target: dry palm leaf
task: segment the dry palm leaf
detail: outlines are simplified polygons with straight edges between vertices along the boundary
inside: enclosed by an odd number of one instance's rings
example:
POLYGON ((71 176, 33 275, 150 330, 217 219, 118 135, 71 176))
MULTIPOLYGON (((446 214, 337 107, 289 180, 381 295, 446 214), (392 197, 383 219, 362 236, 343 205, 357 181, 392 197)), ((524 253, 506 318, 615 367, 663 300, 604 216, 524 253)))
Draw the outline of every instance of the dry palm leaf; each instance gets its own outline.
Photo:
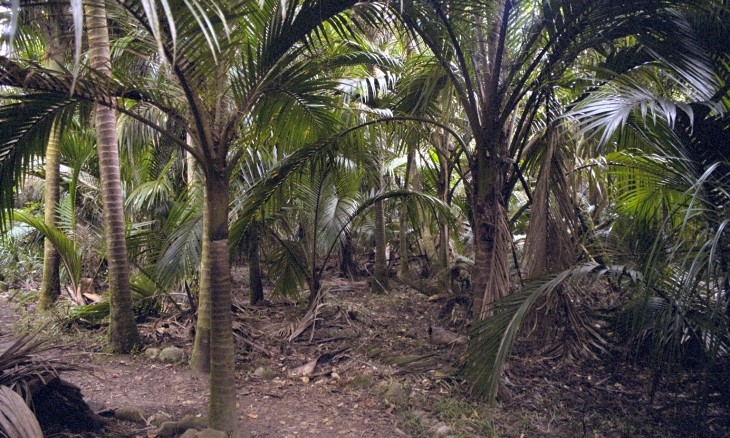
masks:
POLYGON ((43 434, 37 419, 31 410, 25 403, 22 397, 8 387, 0 385, 0 436, 11 438, 42 438, 43 434))
MULTIPOLYGON (((79 388, 59 377, 59 372, 78 369, 59 360, 41 357, 41 353, 45 353, 52 349, 45 341, 37 338, 37 334, 26 334, 11 343, 0 355, 0 386, 16 392, 35 411, 37 420, 47 432, 66 429, 76 432, 99 430, 106 420, 94 414, 84 400, 79 388)), ((23 421, 16 412, 12 421, 23 421)), ((34 437, 43 435, 20 435, 24 437, 34 437)), ((0 339, 0 345, 7 344, 0 339)))
POLYGON ((274 331, 275 336, 282 337, 287 337, 288 342, 291 342, 300 336, 311 326, 310 343, 314 337, 316 325, 317 321, 321 321, 325 318, 321 316, 325 310, 329 308, 334 309, 334 315, 328 315, 329 319, 344 319, 349 322, 347 312, 343 310, 338 306, 324 302, 325 290, 322 293, 318 294, 317 299, 310 307, 306 314, 301 318, 294 322, 285 325, 274 331))

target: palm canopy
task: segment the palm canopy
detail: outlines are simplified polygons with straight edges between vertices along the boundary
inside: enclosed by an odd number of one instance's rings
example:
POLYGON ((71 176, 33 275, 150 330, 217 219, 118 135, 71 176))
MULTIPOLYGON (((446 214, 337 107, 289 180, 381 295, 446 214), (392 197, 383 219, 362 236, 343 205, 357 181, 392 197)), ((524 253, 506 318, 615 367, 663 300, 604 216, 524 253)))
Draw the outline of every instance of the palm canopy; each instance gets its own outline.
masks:
MULTIPOLYGON (((76 78, 68 71, 55 74, 21 58, 2 56, 2 85, 25 88, 24 98, 31 100, 36 93, 43 92, 59 96, 59 101, 98 100, 107 92, 118 99, 107 104, 117 106, 118 110, 172 138, 179 146, 190 149, 199 161, 225 155, 216 145, 230 143, 240 126, 263 95, 277 93, 285 102, 262 113, 269 116, 276 115, 297 105, 305 107, 310 118, 320 117, 320 124, 328 122, 322 110, 327 104, 316 92, 332 85, 306 70, 298 63, 291 63, 307 46, 301 41, 323 22, 350 6, 353 2, 229 2, 223 10, 211 3, 205 7, 198 2, 189 2, 172 5, 163 2, 165 13, 175 20, 162 20, 158 17, 149 17, 150 11, 145 9, 146 2, 127 2, 108 5, 113 25, 113 33, 122 37, 114 41, 113 80, 108 84, 98 78, 93 70, 82 65, 76 78), (142 107, 155 109, 170 118, 177 120, 200 137, 196 145, 188 147, 180 136, 168 131, 142 111, 142 107), (203 133, 215 126, 216 135, 203 133), (227 71, 225 79, 219 80, 221 71, 227 71)), ((51 115, 59 111, 58 102, 46 102, 46 108, 55 107, 51 115)), ((342 20, 334 29, 343 32, 348 32, 342 20)), ((20 136, 26 129, 6 130, 20 136)), ((39 109, 44 102, 36 102, 39 109)))

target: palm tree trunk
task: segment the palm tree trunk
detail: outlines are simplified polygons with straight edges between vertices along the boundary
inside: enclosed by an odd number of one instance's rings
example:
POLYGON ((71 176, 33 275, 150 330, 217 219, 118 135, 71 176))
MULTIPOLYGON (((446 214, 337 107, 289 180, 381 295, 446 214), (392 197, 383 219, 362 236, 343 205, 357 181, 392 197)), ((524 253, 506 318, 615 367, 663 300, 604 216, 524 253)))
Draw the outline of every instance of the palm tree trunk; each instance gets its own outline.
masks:
POLYGON ((225 172, 208 171, 206 177, 206 194, 208 201, 206 207, 209 218, 209 230, 203 238, 209 240, 210 256, 210 282, 211 286, 210 327, 210 388, 209 411, 209 427, 231 434, 236 430, 236 393, 234 364, 235 356, 232 326, 232 299, 230 265, 228 247, 228 220, 229 186, 228 178, 225 172))
MULTIPOLYGON (((476 320, 485 319, 489 314, 489 305, 496 300, 507 295, 510 289, 509 262, 509 229, 505 205, 502 192, 509 167, 509 161, 501 159, 502 155, 494 155, 487 157, 485 152, 476 159, 476 168, 472 170, 475 177, 474 192, 472 196, 475 252, 475 268, 473 286, 473 313, 476 320)), ((506 148, 505 144, 500 149, 506 148)))
MULTIPOLYGON (((60 193, 60 149, 61 129, 54 121, 46 147, 45 160, 44 209, 44 222, 51 227, 56 225, 56 211, 59 203, 60 193)), ((61 261, 60 255, 47 237, 44 241, 44 251, 43 274, 40 292, 39 307, 44 310, 50 309, 56 301, 60 295, 60 277, 59 272, 61 261)), ((49 69, 61 71, 58 61, 62 55, 61 40, 61 32, 58 20, 42 20, 47 45, 46 64, 49 69)), ((49 5, 57 15, 62 13, 58 7, 49 5)))
MULTIPOLYGON (((121 184, 120 167, 116 128, 116 109, 96 103, 94 110, 97 135, 100 175, 102 184, 102 201, 104 208, 104 223, 109 275, 110 313, 109 339, 111 351, 118 353, 127 353, 141 344, 133 313, 131 292, 129 286, 129 273, 125 235, 125 225, 121 184)), ((100 0, 92 0, 87 5, 89 50, 91 66, 105 77, 111 77, 109 38, 104 2, 100 0)))
MULTIPOLYGON (((56 122, 52 126, 46 148, 45 164, 44 207, 44 222, 50 226, 55 226, 56 220, 56 212, 60 196, 60 140, 61 132, 56 122)), ((61 256, 47 237, 44 241, 44 253, 43 274, 40 293, 39 307, 44 310, 52 308, 60 294, 60 277, 59 272, 61 261, 61 256)))
POLYGON ((210 218, 209 209, 210 201, 207 191, 204 195, 203 226, 201 249, 201 259, 199 283, 197 318, 195 337, 190 363, 192 369, 198 372, 205 373, 210 372, 211 314, 211 267, 214 262, 211 258, 210 241, 208 237, 210 233, 210 218))
MULTIPOLYGON (((186 183, 190 186, 199 182, 196 171, 197 163, 194 156, 189 152, 186 151, 185 154, 186 170, 185 174, 186 178, 186 183)), ((193 137, 188 133, 186 136, 186 140, 187 144, 191 147, 196 147, 193 143, 193 137)))
POLYGON ((386 259, 386 250, 385 227, 384 209, 381 201, 374 203, 375 225, 375 250, 374 273, 374 280, 372 286, 373 293, 385 293, 388 288, 388 269, 386 259))
MULTIPOLYGON (((408 205, 404 202, 401 207, 401 212, 399 222, 399 250, 400 262, 398 275, 400 280, 406 284, 410 277, 409 263, 410 255, 407 232, 407 227, 408 205)), ((411 180, 411 176, 415 169, 415 144, 409 144, 408 149, 406 165, 406 169, 403 187, 405 191, 409 190, 411 180)))
POLYGON ((358 275, 357 265, 353 257, 354 255, 354 248, 352 234, 349 230, 344 230, 344 242, 341 243, 340 254, 340 277, 345 278, 358 275))
MULTIPOLYGON (((448 159, 448 133, 443 132, 440 136, 437 148, 437 153, 439 161, 438 186, 437 194, 438 198, 446 204, 449 204, 449 194, 450 172, 448 159)), ((449 284, 449 247, 450 241, 449 228, 447 223, 443 222, 439 224, 439 228, 438 267, 438 280, 439 284, 443 289, 448 290, 449 284)))
POLYGON ((250 304, 255 305, 264 300, 261 268, 259 254, 260 230, 258 222, 253 222, 251 225, 248 251, 249 271, 250 304))

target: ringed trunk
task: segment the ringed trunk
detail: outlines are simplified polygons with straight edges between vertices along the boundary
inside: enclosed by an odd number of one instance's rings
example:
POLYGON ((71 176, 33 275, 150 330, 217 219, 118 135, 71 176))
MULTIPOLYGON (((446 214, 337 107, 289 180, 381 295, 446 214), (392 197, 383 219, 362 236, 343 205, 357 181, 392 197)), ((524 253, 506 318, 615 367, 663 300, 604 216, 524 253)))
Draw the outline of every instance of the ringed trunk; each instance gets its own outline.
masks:
MULTIPOLYGON (((44 222, 51 227, 56 225, 56 212, 60 197, 60 152, 61 130, 57 122, 53 122, 45 151, 44 216, 44 222)), ((60 295, 60 278, 59 271, 61 263, 61 256, 47 237, 44 241, 44 251, 43 274, 40 292, 39 307, 43 310, 51 309, 60 295)), ((49 69, 61 71, 61 67, 58 62, 62 55, 61 38, 61 32, 58 21, 53 20, 47 20, 43 28, 47 42, 46 64, 49 69)), ((53 12, 60 15, 61 11, 56 6, 51 6, 54 10, 53 12)))
POLYGON ((262 277, 259 253, 259 249, 260 231, 258 222, 251 225, 248 256, 249 260, 249 272, 250 304, 255 305, 264 300, 264 295, 262 283, 262 277))
POLYGON ((208 200, 206 210, 209 220, 209 230, 203 238, 209 240, 210 258, 210 340, 210 387, 209 410, 209 427, 231 434, 235 433, 237 417, 236 413, 235 358, 232 325, 232 299, 230 265, 228 246, 228 219, 229 185, 227 175, 223 172, 210 171, 206 176, 206 196, 208 200))
MULTIPOLYGON (((125 226, 120 171, 121 164, 119 158, 116 128, 116 110, 108 106, 96 104, 94 108, 98 147, 99 165, 102 187, 102 201, 104 208, 104 224, 109 274, 110 314, 109 339, 111 351, 118 353, 128 353, 141 344, 133 313, 131 292, 129 286, 129 274, 125 236, 125 226)), ((105 7, 103 1, 93 0, 87 5, 88 25, 88 34, 91 66, 106 78, 111 77, 109 39, 105 7)))
POLYGON ((386 258, 386 252, 385 225, 384 210, 382 200, 374 203, 375 223, 375 249, 374 276, 372 288, 373 292, 378 293, 385 293, 388 289, 388 270, 386 258))

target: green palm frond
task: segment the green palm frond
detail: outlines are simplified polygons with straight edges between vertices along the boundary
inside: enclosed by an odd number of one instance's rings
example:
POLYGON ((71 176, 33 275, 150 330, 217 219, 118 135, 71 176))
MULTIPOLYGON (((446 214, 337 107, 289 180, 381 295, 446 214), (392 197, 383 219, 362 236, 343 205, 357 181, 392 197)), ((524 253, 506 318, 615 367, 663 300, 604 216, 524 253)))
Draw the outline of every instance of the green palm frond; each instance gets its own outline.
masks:
POLYGON ((676 219, 681 221, 681 217, 676 217, 676 212, 688 206, 691 200, 691 196, 687 194, 686 169, 683 169, 678 161, 665 156, 627 151, 607 155, 610 164, 610 175, 614 177, 615 188, 617 195, 617 210, 636 219, 657 225, 662 223, 667 219, 667 215, 673 215, 676 219))
POLYGON ((308 268, 311 264, 308 259, 308 255, 305 246, 298 241, 280 237, 276 233, 272 233, 272 237, 276 240, 278 244, 267 259, 269 266, 269 274, 275 282, 273 293, 276 296, 297 297, 301 288, 307 283, 309 272, 308 268))
POLYGON ((624 275, 633 281, 640 279, 642 275, 623 266, 606 266, 596 263, 589 263, 556 273, 550 274, 531 282, 522 289, 495 302, 491 308, 492 315, 474 326, 464 366, 464 374, 470 382, 474 393, 485 397, 492 403, 496 397, 501 373, 524 322, 536 303, 554 293, 562 287, 570 287, 570 282, 594 281, 603 276, 613 276, 620 280, 624 275))
POLYGON ((159 257, 156 263, 155 274, 158 283, 167 289, 199 269, 201 258, 201 242, 203 237, 202 210, 203 206, 200 198, 188 193, 180 196, 174 204, 163 227, 163 232, 167 237, 160 249, 159 257))
POLYGON ((169 160, 158 174, 157 178, 143 182, 135 187, 127 196, 125 203, 125 207, 135 212, 152 210, 155 206, 159 206, 170 199, 174 197, 175 188, 170 174, 175 164, 175 160, 169 160))
POLYGON ((82 265, 82 259, 79 253, 76 245, 72 240, 56 227, 47 225, 43 220, 29 215, 21 211, 15 210, 13 213, 13 219, 27 224, 31 226, 41 233, 50 241, 61 256, 62 261, 72 283, 74 290, 78 287, 81 275, 82 265))
MULTIPOLYGON (((53 122, 58 123, 62 126, 69 124, 74 113, 78 101, 67 97, 48 94, 36 94, 32 94, 4 96, 5 104, 0 107, 0 206, 0 219, 4 217, 13 205, 13 196, 16 189, 22 179, 44 154, 47 141, 53 122)), ((0 220, 0 224, 5 221, 0 220)))

